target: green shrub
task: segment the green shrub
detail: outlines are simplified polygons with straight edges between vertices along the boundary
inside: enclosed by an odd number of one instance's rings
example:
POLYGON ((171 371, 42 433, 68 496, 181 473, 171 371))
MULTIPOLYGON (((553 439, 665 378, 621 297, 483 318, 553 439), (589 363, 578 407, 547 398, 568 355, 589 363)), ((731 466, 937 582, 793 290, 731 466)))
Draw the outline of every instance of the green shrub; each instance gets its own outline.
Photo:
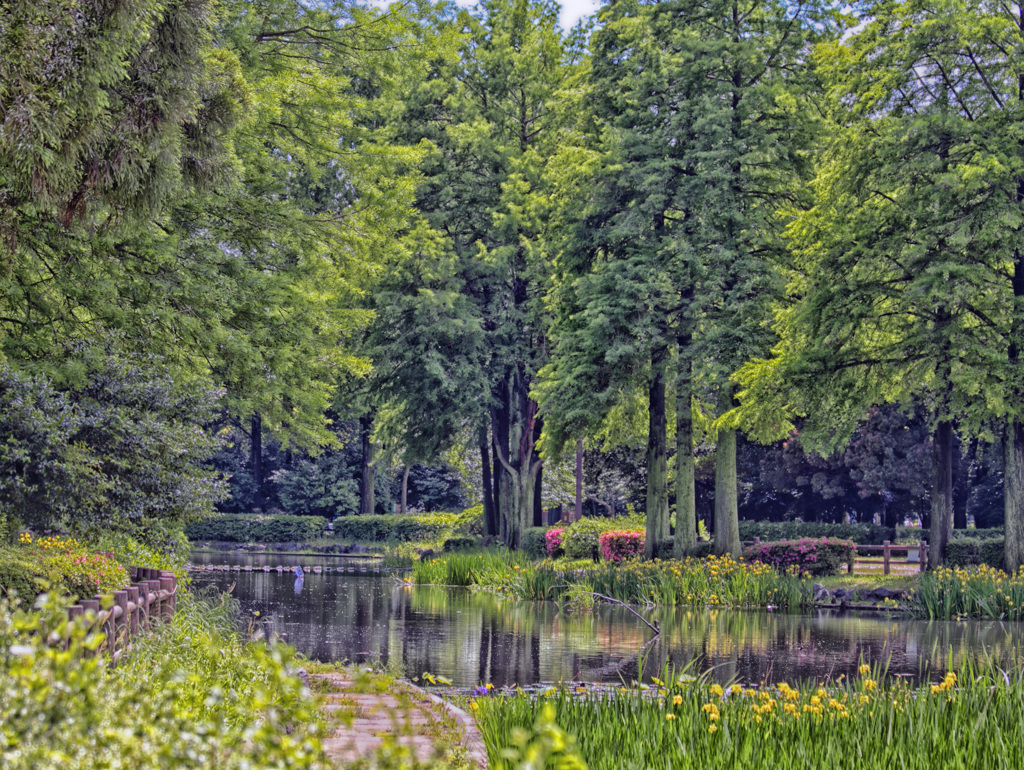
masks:
MULTIPOLYGON (((684 554, 684 557, 705 558, 712 555, 714 546, 713 541, 698 540, 694 547, 684 554)), ((655 558, 666 560, 674 558, 674 538, 667 538, 658 541, 655 550, 655 558)))
POLYGON ((602 532, 606 531, 614 526, 614 520, 610 519, 583 518, 569 525, 562 534, 562 547, 567 558, 572 559, 590 559, 597 562, 600 557, 600 550, 599 537, 602 532))
POLYGON ((251 514, 222 514, 186 525, 185 535, 192 541, 208 541, 268 543, 301 542, 320 538, 328 527, 325 518, 313 516, 265 515, 251 514))
POLYGON ((442 548, 444 552, 449 553, 471 549, 476 547, 478 543, 477 539, 472 537, 467 537, 457 536, 444 541, 442 548))
POLYGON ((306 769, 330 767, 318 741, 324 732, 322 717, 315 710, 316 702, 297 675, 292 652, 282 645, 245 641, 233 630, 237 618, 228 604, 197 602, 182 593, 173 622, 136 637, 132 647, 112 670, 104 657, 91 654, 96 646, 83 618, 68 629, 66 606, 52 599, 39 612, 14 612, 0 602, 0 765, 6 768, 64 768, 68 770, 189 767, 198 770, 240 770, 253 767, 306 769), (55 645, 48 643, 50 629, 61 629, 55 645))
POLYGON ((1005 542, 1003 538, 976 539, 964 537, 951 539, 947 544, 945 554, 945 564, 950 567, 960 567, 977 566, 983 564, 994 567, 1001 567, 1003 563, 1005 542))
POLYGON ((479 537, 484 535, 484 517, 483 504, 466 509, 458 514, 454 530, 456 534, 479 537))
POLYGON ((67 594, 80 598, 86 598, 120 589, 129 584, 128 571, 114 559, 103 553, 98 553, 70 538, 54 537, 35 538, 24 532, 19 538, 19 545, 0 548, 0 592, 7 593, 14 589, 21 599, 30 603, 44 589, 58 595, 67 594))
POLYGON ((46 589, 48 583, 54 582, 54 576, 43 571, 39 562, 29 558, 23 553, 19 553, 21 549, 0 547, 0 597, 10 597, 12 593, 16 593, 19 600, 30 604, 37 594, 46 589))
POLYGON ((566 526, 562 535, 562 547, 568 559, 583 559, 587 558, 597 561, 600 557, 600 548, 598 539, 601 533, 613 530, 645 530, 646 524, 643 514, 635 514, 616 518, 594 517, 585 517, 566 526))
POLYGON ((829 538, 849 540, 861 545, 881 545, 887 540, 891 541, 895 539, 893 528, 864 523, 840 524, 789 521, 785 522, 750 521, 739 521, 740 540, 751 541, 756 537, 763 541, 774 541, 829 538))
POLYGON ((543 527, 532 527, 524 530, 522 534, 521 545, 522 552, 528 557, 536 559, 542 559, 548 557, 546 536, 547 528, 543 527))
POLYGON ((748 547, 744 552, 744 557, 750 561, 756 561, 771 565, 782 573, 794 567, 802 574, 821 576, 839 574, 841 568, 854 558, 855 545, 852 541, 826 538, 814 539, 805 539, 800 540, 771 542, 748 547))
MULTIPOLYGON (((1004 537, 1004 528, 999 527, 995 528, 971 529, 959 529, 953 531, 953 539, 965 538, 987 540, 1004 537)), ((927 529, 922 534, 922 539, 927 540, 928 536, 927 529)))
POLYGON ((459 514, 445 513, 423 513, 403 515, 364 515, 340 517, 332 521, 333 535, 336 539, 370 542, 410 542, 441 539, 454 534, 459 522, 459 514))
POLYGON ((388 539, 405 542, 440 539, 453 532, 458 520, 458 514, 446 513, 423 513, 389 517, 395 520, 388 539))

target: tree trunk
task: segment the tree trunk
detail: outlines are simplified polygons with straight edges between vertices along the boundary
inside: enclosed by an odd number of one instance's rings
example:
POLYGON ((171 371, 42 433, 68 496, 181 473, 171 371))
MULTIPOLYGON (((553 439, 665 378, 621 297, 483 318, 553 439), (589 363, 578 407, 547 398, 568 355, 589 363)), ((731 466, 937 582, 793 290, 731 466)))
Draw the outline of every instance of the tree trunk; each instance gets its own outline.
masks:
POLYGON ((652 366, 649 384, 649 422, 647 452, 646 531, 645 559, 654 558, 658 541, 668 536, 667 485, 667 430, 665 392, 666 351, 662 349, 652 353, 652 366))
MULTIPOLYGON (((537 464, 533 503, 533 526, 538 527, 543 526, 543 462, 538 459, 537 464)), ((538 444, 540 440, 542 431, 542 417, 537 417, 535 421, 533 435, 534 447, 538 444)))
POLYGON ((946 545, 951 537, 953 521, 952 486, 952 422, 943 420, 937 425, 933 439, 933 484, 931 498, 931 522, 929 548, 929 568, 934 569, 943 563, 946 545))
POLYGON ((410 466, 407 464, 404 469, 403 473, 400 498, 400 513, 407 514, 408 510, 407 500, 408 496, 408 484, 410 472, 410 466))
POLYGON ((255 510, 262 511, 264 506, 264 477, 262 457, 262 422, 260 413, 255 413, 251 418, 251 467, 254 486, 253 506, 255 510))
POLYGON ((1013 575, 1024 565, 1024 424, 1015 420, 1009 420, 1006 426, 1004 437, 1004 506, 1005 514, 1004 535, 1005 539, 1004 554, 1004 568, 1013 575))
POLYGON ((544 525, 543 504, 543 464, 539 462, 536 474, 533 503, 533 527, 540 527, 544 525))
POLYGON ((520 546, 523 530, 532 524, 537 473, 541 462, 535 458, 534 443, 537 404, 528 397, 528 376, 521 370, 513 370, 499 385, 497 392, 497 406, 492 411, 492 427, 495 438, 495 470, 499 480, 498 508, 501 538, 507 547, 517 550, 520 546))
POLYGON ((488 536, 493 536, 497 534, 497 530, 494 503, 494 492, 491 475, 491 463, 489 449, 489 439, 487 427, 482 425, 479 432, 479 444, 482 472, 482 491, 484 515, 484 533, 488 536))
MULTIPOLYGON (((728 554, 737 558, 742 555, 742 546, 739 538, 737 468, 736 460, 737 438, 735 429, 721 428, 718 433, 716 448, 715 513, 715 540, 714 550, 717 555, 728 554)), ((723 394, 721 405, 724 411, 732 405, 731 392, 727 391, 723 394)))
POLYGON ((375 506, 374 492, 375 472, 373 461, 373 448, 371 443, 372 417, 366 416, 360 418, 361 447, 362 451, 362 466, 360 514, 373 514, 375 506))
POLYGON ((583 439, 581 435, 577 440, 576 455, 575 480, 575 504, 573 521, 579 521, 582 517, 583 503, 583 439))
MULTIPOLYGON (((1008 420, 1004 437, 1004 568, 1013 575, 1024 563, 1024 424, 1018 416, 1011 416, 1008 420)), ((1024 253, 1019 246, 1014 249, 1012 259, 1014 268, 1011 281, 1014 303, 1011 319, 1009 354, 1010 378, 1018 378, 1021 354, 1020 345, 1024 335, 1024 253)), ((1017 177, 1015 200, 1018 211, 1024 204, 1024 176, 1017 177)), ((1024 73, 1018 76, 1018 104, 1024 103, 1024 73)), ((1024 32, 1024 8, 1018 8, 1018 18, 1016 24, 1018 31, 1024 32)), ((1012 399, 1019 402, 1022 394, 1018 391, 1011 394, 1012 399)), ((1018 143, 1024 148, 1024 141, 1018 139, 1018 143)))
MULTIPOLYGON (((1011 416, 1007 423, 1004 438, 1004 568, 1013 574, 1024 564, 1024 425, 1020 418, 1011 416)), ((1011 282, 1015 302, 1011 323, 1009 362, 1012 377, 1017 377, 1021 355, 1020 342, 1024 337, 1024 318, 1021 313, 1024 302, 1024 252, 1018 246, 1013 253, 1014 270, 1011 282)), ((1017 178, 1015 199, 1018 207, 1024 206, 1024 177, 1017 178)), ((1018 102, 1024 102, 1024 74, 1018 79, 1018 102)), ((1024 32, 1024 9, 1020 15, 1018 26, 1024 32)), ((1013 393, 1014 398, 1020 400, 1021 393, 1013 393)))
POLYGON ((697 538, 696 519, 695 470, 693 451, 692 428, 692 364, 686 351, 690 342, 689 335, 680 337, 676 393, 676 520, 673 552, 676 558, 682 558, 695 548, 697 538))

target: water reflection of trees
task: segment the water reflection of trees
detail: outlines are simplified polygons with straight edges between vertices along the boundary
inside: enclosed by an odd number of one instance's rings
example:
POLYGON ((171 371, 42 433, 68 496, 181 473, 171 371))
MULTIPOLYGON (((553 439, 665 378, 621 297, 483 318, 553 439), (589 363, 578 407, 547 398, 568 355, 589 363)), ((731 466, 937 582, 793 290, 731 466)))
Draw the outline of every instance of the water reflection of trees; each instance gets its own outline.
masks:
MULTIPOLYGON (((397 586, 392 578, 367 575, 309 575, 299 596, 295 596, 291 575, 244 573, 203 574, 200 581, 225 587, 236 582, 235 593, 248 614, 258 610, 266 630, 279 634, 314 659, 360 661, 370 658, 400 663, 411 676, 427 671, 447 676, 463 686, 492 681, 496 685, 578 679, 616 681, 637 676, 636 656, 651 634, 639 621, 620 609, 601 605, 590 613, 566 613, 553 603, 512 602, 469 590, 397 586)), ((1005 662, 1019 656, 1019 627, 995 622, 926 622, 826 612, 807 615, 675 609, 651 613, 662 624, 662 638, 649 652, 648 674, 669 662, 680 667, 693 663, 698 669, 712 668, 720 682, 736 678, 744 682, 795 680, 854 674, 862 659, 889 665, 893 673, 916 676, 944 669, 950 657, 958 668, 968 657, 989 654, 1005 662)))

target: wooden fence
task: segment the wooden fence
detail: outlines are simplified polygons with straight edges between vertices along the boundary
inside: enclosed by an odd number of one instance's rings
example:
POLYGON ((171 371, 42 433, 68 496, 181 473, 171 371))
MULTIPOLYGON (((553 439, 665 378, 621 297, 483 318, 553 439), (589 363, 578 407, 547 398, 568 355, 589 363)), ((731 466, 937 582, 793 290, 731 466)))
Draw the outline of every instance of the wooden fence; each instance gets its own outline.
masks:
POLYGON ((176 607, 177 581, 173 572, 132 566, 129 570, 132 583, 127 589, 113 592, 113 603, 110 596, 95 596, 91 599, 82 600, 68 608, 69 620, 74 621, 82 617, 87 618, 90 629, 102 630, 107 638, 100 650, 107 652, 114 663, 129 645, 131 638, 158 624, 170 622, 176 607))

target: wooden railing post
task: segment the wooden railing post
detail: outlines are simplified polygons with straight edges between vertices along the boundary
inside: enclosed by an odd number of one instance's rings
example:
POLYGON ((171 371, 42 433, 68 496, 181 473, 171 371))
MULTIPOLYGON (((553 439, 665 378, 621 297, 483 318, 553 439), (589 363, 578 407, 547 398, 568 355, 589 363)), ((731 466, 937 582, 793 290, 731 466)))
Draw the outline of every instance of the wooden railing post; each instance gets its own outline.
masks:
POLYGON ((128 609, 129 595, 127 590, 123 590, 114 592, 115 604, 121 611, 120 617, 115 619, 115 635, 112 650, 116 649, 117 645, 122 644, 129 632, 129 613, 128 609))
POLYGON ((888 576, 890 573, 890 559, 891 555, 890 553, 891 543, 889 540, 885 540, 883 544, 883 553, 884 575, 888 576))
POLYGON ((139 588, 136 586, 132 586, 127 589, 128 593, 129 605, 131 609, 129 613, 128 636, 135 636, 139 630, 139 588))
POLYGON ((106 616, 104 620, 104 631, 106 638, 105 646, 108 653, 113 655, 116 636, 116 631, 115 604, 113 598, 109 596, 102 597, 101 607, 106 606, 106 616))
POLYGON ((147 568, 131 567, 130 572, 135 584, 106 596, 97 595, 69 607, 67 613, 68 621, 63 630, 64 650, 69 648, 72 629, 78 619, 84 616, 88 618, 88 631, 102 631, 106 637, 104 646, 111 656, 111 665, 115 664, 129 637, 135 635, 143 628, 148 629, 157 624, 171 622, 176 608, 176 596, 177 580, 173 572, 147 568))
POLYGON ((929 545, 927 541, 922 540, 920 543, 920 563, 919 568, 921 572, 925 572, 927 570, 929 545))
POLYGON ((174 591, 176 583, 176 579, 173 572, 166 571, 162 571, 159 578, 160 590, 167 592, 167 598, 163 601, 162 608, 162 620, 167 623, 171 622, 174 611, 173 603, 175 598, 174 591))
POLYGON ((855 546, 851 551, 848 559, 847 568, 848 574, 854 574, 855 563, 857 550, 855 546))
POLYGON ((83 607, 80 605, 73 605, 68 608, 68 615, 69 621, 64 631, 64 636, 63 645, 65 650, 70 649, 70 642, 72 631, 75 621, 83 615, 83 607))

